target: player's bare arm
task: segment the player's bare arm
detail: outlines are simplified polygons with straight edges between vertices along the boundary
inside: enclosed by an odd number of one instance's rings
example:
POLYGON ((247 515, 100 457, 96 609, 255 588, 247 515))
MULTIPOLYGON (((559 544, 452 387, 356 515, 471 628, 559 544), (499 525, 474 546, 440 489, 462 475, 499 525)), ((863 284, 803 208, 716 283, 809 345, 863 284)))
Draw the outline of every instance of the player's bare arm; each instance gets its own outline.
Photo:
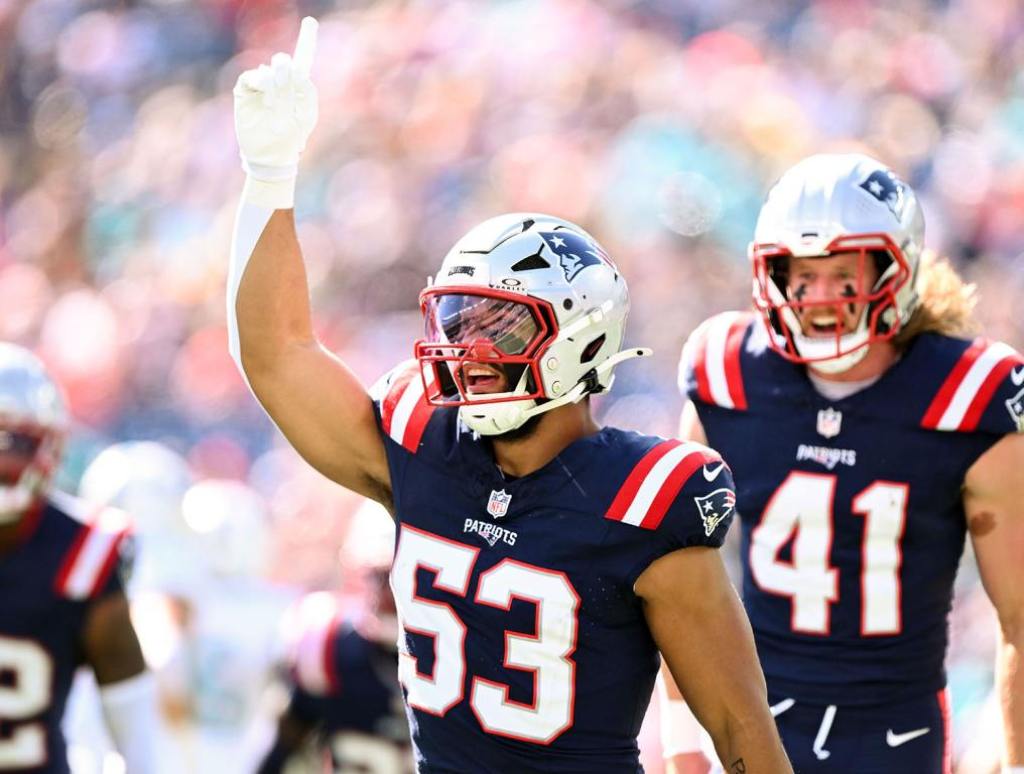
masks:
POLYGON ((298 751, 314 731, 313 727, 294 714, 289 708, 282 713, 278 720, 276 737, 272 746, 258 768, 256 774, 280 774, 284 769, 290 757, 298 751))
MULTIPOLYGON (((675 682, 667 664, 663 662, 658 678, 663 696, 661 727, 661 739, 667 774, 708 774, 710 763, 701 748, 700 741, 702 729, 675 682)), ((680 415, 678 438, 708 445, 694 402, 688 400, 680 415)))
POLYGON ((679 430, 678 437, 684 440, 688 440, 707 445, 706 435, 702 425, 695 405, 692 401, 688 401, 685 405, 680 415, 679 430))
POLYGON ((703 726, 709 731, 726 772, 792 772, 767 705, 765 684, 754 646, 752 631, 716 549, 699 547, 677 550, 653 562, 636 581, 635 591, 644 603, 648 625, 677 684, 703 726))
POLYGON ((155 678, 147 670, 138 639, 130 618, 128 600, 122 591, 100 597, 89 605, 81 636, 81 646, 86 661, 93 671, 100 688, 101 704, 107 727, 119 752, 125 760, 129 771, 144 774, 155 770, 157 760, 156 741, 159 726, 155 678))
POLYGON ((996 681, 1002 710, 1005 742, 1004 766, 1024 767, 1024 574, 1020 558, 1024 555, 1024 465, 1024 434, 1005 436, 976 461, 965 478, 964 501, 970 533, 984 587, 997 611, 1001 634, 997 652, 996 681))
POLYGON ((390 481, 382 443, 376 428, 371 400, 361 382, 341 361, 325 349, 314 336, 305 268, 295 229, 293 208, 295 177, 299 157, 317 118, 316 92, 309 76, 315 47, 316 21, 305 19, 293 57, 277 53, 270 64, 243 73, 234 90, 236 128, 247 177, 236 221, 228 289, 228 317, 232 351, 259 401, 297 451, 325 476, 359 493, 388 504, 390 481))
POLYGON ((139 642, 130 619, 128 601, 123 593, 115 593, 97 600, 90 607, 82 634, 82 646, 87 662, 93 670, 100 685, 118 682, 142 674, 146 668, 139 642))

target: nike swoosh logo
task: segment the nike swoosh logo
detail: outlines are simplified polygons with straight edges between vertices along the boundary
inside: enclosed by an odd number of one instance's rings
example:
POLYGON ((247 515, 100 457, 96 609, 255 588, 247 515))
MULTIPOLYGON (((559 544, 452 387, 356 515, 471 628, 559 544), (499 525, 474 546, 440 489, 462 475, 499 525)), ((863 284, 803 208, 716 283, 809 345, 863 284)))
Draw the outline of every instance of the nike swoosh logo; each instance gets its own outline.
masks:
POLYGON ((724 462, 720 462, 712 471, 705 465, 703 468, 703 474, 706 481, 713 482, 717 478, 724 466, 724 462))
POLYGON ((1014 385, 1020 387, 1024 382, 1024 365, 1019 368, 1015 369, 1011 372, 1011 379, 1014 385))
POLYGON ((898 734, 889 728, 886 735, 886 743, 891 747, 897 747, 926 734, 930 732, 930 728, 926 727, 898 734))

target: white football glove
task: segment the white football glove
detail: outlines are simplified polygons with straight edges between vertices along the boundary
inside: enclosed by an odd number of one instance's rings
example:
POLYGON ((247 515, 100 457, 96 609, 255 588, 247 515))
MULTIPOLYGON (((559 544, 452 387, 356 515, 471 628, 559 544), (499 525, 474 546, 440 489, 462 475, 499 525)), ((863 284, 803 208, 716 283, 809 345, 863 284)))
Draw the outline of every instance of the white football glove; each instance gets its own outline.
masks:
POLYGON ((269 64, 242 73, 233 89, 235 126, 243 167, 248 175, 243 199, 274 209, 288 209, 294 206, 294 190, 299 158, 318 119, 318 93, 309 76, 315 51, 318 23, 313 17, 305 17, 302 22, 293 55, 276 53, 269 64))

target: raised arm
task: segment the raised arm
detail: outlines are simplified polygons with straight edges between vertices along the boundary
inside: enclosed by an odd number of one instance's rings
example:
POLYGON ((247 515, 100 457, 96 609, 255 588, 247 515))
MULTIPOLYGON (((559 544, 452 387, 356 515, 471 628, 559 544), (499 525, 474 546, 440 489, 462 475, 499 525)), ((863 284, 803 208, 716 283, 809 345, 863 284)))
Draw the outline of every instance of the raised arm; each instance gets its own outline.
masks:
POLYGON ((671 673, 698 720, 710 734, 725 771, 731 774, 774 774, 792 772, 768 707, 766 688, 748 621, 715 548, 693 547, 675 551, 653 562, 638 579, 634 588, 643 601, 649 627, 671 673))
POLYGON ((313 332, 307 279, 294 224, 294 190, 299 157, 317 120, 317 94, 310 77, 316 38, 316 20, 305 18, 293 56, 277 53, 268 65, 242 73, 234 90, 236 131, 247 176, 236 219, 228 281, 227 308, 231 352, 258 400, 292 445, 312 466, 341 485, 390 505, 390 479, 382 441, 377 430, 372 404, 364 386, 348 367, 319 343, 313 332))
POLYGON ((1005 743, 1004 768, 1012 772, 1024 771, 1024 563, 1024 434, 1007 435, 980 457, 970 469, 965 479, 964 501, 971 537, 984 587, 997 611, 1000 629, 996 668, 996 685, 1001 705, 1005 743))

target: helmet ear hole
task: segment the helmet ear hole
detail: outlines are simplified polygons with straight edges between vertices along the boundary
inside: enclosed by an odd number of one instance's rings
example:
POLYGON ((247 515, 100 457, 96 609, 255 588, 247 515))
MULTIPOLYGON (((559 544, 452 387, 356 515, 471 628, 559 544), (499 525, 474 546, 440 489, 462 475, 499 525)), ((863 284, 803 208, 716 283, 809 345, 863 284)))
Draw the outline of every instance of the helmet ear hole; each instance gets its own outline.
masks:
POLYGON ((606 340, 606 334, 602 334, 590 342, 583 350, 580 361, 582 363, 590 363, 604 344, 606 340))

